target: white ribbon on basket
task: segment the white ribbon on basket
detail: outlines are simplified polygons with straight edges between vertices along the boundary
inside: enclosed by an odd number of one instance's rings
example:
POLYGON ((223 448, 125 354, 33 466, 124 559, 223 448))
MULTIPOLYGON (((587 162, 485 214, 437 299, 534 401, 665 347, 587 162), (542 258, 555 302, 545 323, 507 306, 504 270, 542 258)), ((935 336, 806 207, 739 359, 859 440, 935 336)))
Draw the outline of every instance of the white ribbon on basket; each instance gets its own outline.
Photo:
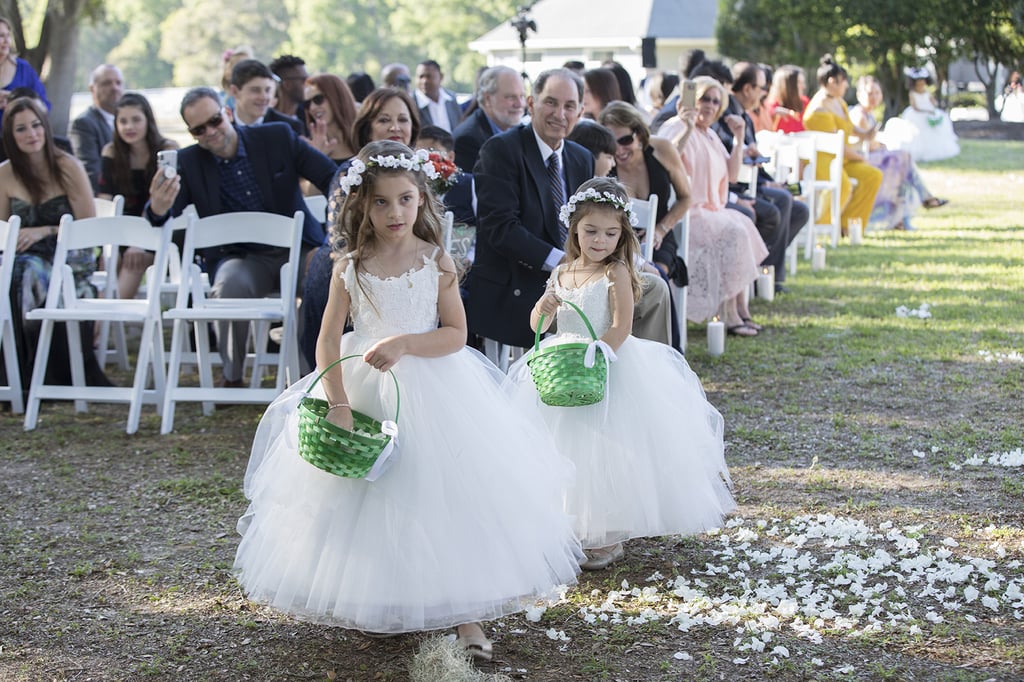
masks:
POLYGON ((599 347, 609 363, 617 360, 617 356, 611 347, 603 340, 597 339, 589 343, 584 358, 584 366, 588 369, 593 367, 596 361, 596 352, 599 347))
POLYGON ((387 446, 383 449, 370 470, 363 479, 371 482, 377 480, 390 466, 393 461, 392 455, 396 448, 397 444, 398 424, 391 420, 385 420, 381 422, 381 432, 391 437, 391 439, 387 446))

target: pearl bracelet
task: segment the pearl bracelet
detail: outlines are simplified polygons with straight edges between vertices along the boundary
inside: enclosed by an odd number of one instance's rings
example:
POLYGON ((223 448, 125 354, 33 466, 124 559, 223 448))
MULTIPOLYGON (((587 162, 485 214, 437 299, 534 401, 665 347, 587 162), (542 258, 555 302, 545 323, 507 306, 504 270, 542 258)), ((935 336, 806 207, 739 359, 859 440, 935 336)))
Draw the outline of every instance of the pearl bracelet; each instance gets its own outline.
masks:
POLYGON ((342 407, 349 407, 349 409, 351 404, 343 402, 344 403, 334 403, 328 405, 328 413, 334 409, 342 407))

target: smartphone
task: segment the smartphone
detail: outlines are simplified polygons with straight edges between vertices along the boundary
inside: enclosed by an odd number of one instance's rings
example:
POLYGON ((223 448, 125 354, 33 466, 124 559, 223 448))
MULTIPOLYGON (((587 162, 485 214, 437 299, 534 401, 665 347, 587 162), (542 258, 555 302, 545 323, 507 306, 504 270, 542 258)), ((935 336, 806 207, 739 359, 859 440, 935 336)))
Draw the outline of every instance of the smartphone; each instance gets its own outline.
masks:
POLYGON ((761 156, 753 157, 747 156, 743 156, 743 163, 747 165, 758 165, 766 163, 770 161, 770 157, 761 156))
POLYGON ((694 109, 696 105, 696 84, 694 81, 684 80, 681 85, 681 101, 683 107, 694 109))
POLYGON ((177 150, 162 150, 157 152, 157 164, 158 168, 164 175, 167 179, 171 179, 177 175, 177 150))

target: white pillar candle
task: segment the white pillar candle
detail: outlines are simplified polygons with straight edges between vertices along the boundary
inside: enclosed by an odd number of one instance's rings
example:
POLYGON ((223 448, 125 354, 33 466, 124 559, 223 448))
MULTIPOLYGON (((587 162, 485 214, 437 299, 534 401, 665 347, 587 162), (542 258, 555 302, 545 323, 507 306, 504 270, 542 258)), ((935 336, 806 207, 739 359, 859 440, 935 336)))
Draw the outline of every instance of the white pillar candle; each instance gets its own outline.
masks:
POLYGON ((862 220, 859 218, 851 218, 848 222, 848 232, 851 245, 860 245, 863 241, 863 229, 862 220))
POLYGON ((824 247, 820 245, 816 245, 812 255, 812 270, 821 270, 825 268, 826 256, 824 247))
POLYGON ((708 353, 712 356, 719 356, 723 354, 725 349, 725 324, 716 317, 707 324, 707 335, 708 353))
POLYGON ((774 265, 762 266, 761 271, 757 277, 756 290, 757 297, 769 302, 773 301, 775 292, 774 271, 774 265))

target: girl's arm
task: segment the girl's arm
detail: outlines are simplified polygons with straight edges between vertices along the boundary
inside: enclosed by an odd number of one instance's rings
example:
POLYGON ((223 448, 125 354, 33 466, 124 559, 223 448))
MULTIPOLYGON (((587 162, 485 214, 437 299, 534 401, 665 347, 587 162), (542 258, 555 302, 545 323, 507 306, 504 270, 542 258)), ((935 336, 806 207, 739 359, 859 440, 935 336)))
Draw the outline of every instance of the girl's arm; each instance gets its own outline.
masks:
MULTIPOLYGON (((315 352, 318 371, 321 371, 340 357, 340 344, 345 322, 348 317, 351 301, 342 276, 348 265, 348 258, 335 261, 332 271, 327 304, 323 316, 315 352)), ((343 382, 341 363, 328 371, 321 380, 328 405, 340 405, 329 411, 327 417, 330 422, 350 430, 354 424, 343 382)))
POLYGON ((467 337, 467 326, 465 313, 460 296, 454 262, 448 254, 444 254, 437 260, 441 272, 437 303, 441 326, 432 331, 416 334, 404 334, 382 339, 366 352, 363 357, 367 363, 382 371, 386 371, 395 365, 402 356, 407 354, 422 357, 438 357, 454 353, 465 345, 467 337))
POLYGON ((611 285, 609 292, 612 311, 612 324, 601 339, 610 346, 613 350, 617 350, 631 333, 634 313, 634 301, 630 273, 625 263, 617 262, 609 267, 608 275, 611 285))
POLYGON ((540 330, 542 333, 549 329, 557 313, 561 301, 554 292, 554 285, 560 275, 561 267, 557 267, 551 274, 545 288, 545 292, 535 305, 531 311, 530 322, 530 328, 536 332, 539 324, 541 315, 544 315, 544 323, 540 330))
POLYGON ((661 138, 650 138, 655 157, 665 168, 668 174, 676 195, 676 201, 667 212, 663 218, 656 226, 655 246, 660 247, 661 241, 685 215, 690 205, 691 197, 689 181, 681 157, 674 149, 671 143, 661 138))
POLYGON ((745 122, 742 117, 735 115, 730 115, 726 117, 726 123, 734 137, 733 146, 727 162, 729 178, 729 182, 733 183, 737 182, 741 166, 744 146, 743 144, 745 128, 745 122))

